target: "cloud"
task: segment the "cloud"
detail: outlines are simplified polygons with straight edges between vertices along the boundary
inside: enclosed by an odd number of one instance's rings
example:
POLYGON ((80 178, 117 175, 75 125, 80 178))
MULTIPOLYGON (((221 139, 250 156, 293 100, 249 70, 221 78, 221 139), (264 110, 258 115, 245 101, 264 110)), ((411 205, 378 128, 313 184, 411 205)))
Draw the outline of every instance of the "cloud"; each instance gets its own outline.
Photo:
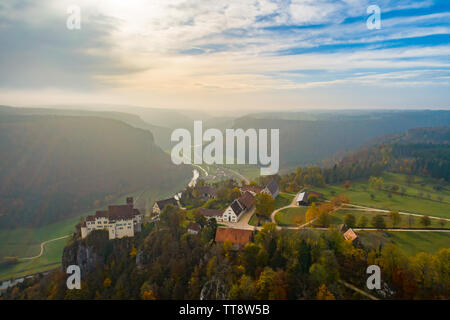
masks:
POLYGON ((48 88, 74 90, 100 95, 106 91, 127 97, 141 97, 142 101, 170 102, 175 94, 192 99, 189 103, 194 104, 205 95, 235 94, 293 90, 301 90, 304 95, 310 88, 351 86, 358 82, 378 92, 389 83, 396 86, 442 86, 448 84, 448 74, 441 74, 449 68, 450 11, 440 10, 441 1, 377 0, 382 12, 382 30, 370 30, 366 28, 366 8, 373 1, 363 0, 256 0, 250 1, 224 0, 98 0, 43 0, 38 3, 30 0, 19 0, 11 4, 1 4, 0 9, 0 72, 9 76, 0 78, 0 87, 11 90, 48 88), (75 3, 82 8, 82 30, 70 31, 65 28, 66 7, 75 3))

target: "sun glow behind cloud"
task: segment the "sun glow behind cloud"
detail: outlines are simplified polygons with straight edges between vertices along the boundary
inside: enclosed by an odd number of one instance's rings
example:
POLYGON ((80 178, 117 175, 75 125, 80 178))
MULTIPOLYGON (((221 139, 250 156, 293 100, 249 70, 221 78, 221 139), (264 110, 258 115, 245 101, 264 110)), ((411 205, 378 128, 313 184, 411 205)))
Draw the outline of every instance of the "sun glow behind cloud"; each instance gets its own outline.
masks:
POLYGON ((0 16, 7 21, 0 25, 0 35, 8 39, 0 46, 0 71, 14 74, 0 82, 0 103, 7 104, 95 102, 134 104, 156 107, 189 107, 214 109, 233 108, 368 107, 449 107, 450 11, 445 1, 376 1, 382 10, 382 30, 368 30, 365 23, 368 1, 288 0, 229 1, 207 0, 128 0, 96 0, 45 0, 39 2, 20 0, 14 5, 0 5, 0 16), (65 28, 66 8, 74 4, 80 6, 82 13, 82 30, 70 31, 65 28))

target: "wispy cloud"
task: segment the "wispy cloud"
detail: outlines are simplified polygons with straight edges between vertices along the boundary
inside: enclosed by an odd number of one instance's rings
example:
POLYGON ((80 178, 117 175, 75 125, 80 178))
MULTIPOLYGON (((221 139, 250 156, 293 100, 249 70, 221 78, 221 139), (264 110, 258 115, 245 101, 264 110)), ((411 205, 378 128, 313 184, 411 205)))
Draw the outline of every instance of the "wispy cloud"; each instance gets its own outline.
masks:
MULTIPOLYGON (((237 104, 242 94, 246 95, 245 103, 256 95, 271 95, 278 98, 291 89, 302 97, 307 96, 312 88, 339 88, 344 96, 350 87, 363 86, 382 96, 387 87, 403 87, 407 90, 419 90, 427 86, 426 92, 439 92, 440 106, 449 106, 450 93, 443 94, 442 87, 448 86, 450 42, 450 7, 447 1, 380 0, 375 2, 382 10, 382 26, 381 30, 367 30, 366 25, 366 9, 374 1, 358 0, 256 0, 252 1, 234 0, 128 0, 101 0, 93 2, 88 0, 45 0, 41 1, 17 0, 12 4, 0 4, 0 72, 9 76, 0 78, 0 98, 5 97, 14 102, 14 92, 54 88, 59 93, 65 90, 73 97, 76 92, 84 98, 114 97, 122 102, 181 107, 180 101, 190 107, 208 103, 219 108, 226 103, 220 99, 225 95, 237 104), (65 28, 66 8, 74 3, 82 8, 82 30, 70 31, 65 28)), ((273 107, 287 100, 269 101, 262 107, 273 107)), ((410 97, 402 92, 406 103, 414 104, 410 97)), ((290 93, 289 104, 293 104, 295 94, 290 93)), ((336 101, 334 96, 329 102, 331 108, 336 101)))

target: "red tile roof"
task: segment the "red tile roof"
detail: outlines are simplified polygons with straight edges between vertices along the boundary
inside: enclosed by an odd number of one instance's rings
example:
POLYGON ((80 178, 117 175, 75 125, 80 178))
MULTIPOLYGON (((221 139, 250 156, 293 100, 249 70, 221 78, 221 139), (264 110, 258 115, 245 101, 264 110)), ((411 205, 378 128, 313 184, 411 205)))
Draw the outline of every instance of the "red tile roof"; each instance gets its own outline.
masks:
POLYGON ((353 241, 358 238, 358 236, 350 227, 344 234, 344 238, 347 240, 349 240, 353 241))
POLYGON ((252 230, 237 229, 231 228, 218 227, 220 228, 217 228, 215 240, 217 242, 222 242, 229 241, 234 244, 244 245, 245 244, 251 242, 253 234, 252 230))
POLYGON ((204 208, 200 208, 196 210, 201 213, 203 216, 210 217, 222 216, 223 212, 223 210, 209 209, 204 208))
POLYGON ((258 193, 262 191, 264 189, 258 186, 256 186, 246 185, 241 187, 241 190, 244 194, 244 192, 249 191, 256 193, 258 193))
POLYGON ((240 204, 248 210, 249 209, 253 206, 255 197, 254 196, 251 192, 247 191, 242 194, 242 195, 238 200, 240 204))

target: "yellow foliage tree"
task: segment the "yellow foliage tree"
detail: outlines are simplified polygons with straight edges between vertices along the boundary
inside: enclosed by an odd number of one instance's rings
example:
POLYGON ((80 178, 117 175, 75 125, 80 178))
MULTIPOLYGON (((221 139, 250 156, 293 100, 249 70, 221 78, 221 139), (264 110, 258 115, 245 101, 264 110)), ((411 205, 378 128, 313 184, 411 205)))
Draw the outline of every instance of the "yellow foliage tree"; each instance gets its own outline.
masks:
POLYGON ((317 208, 315 203, 314 202, 308 210, 307 210, 305 218, 307 223, 313 220, 318 217, 319 213, 318 209, 317 208))
POLYGON ((110 278, 106 278, 104 281, 104 287, 109 288, 111 286, 112 282, 110 278))
POLYGON ((150 291, 145 291, 142 295, 142 299, 145 300, 156 300, 156 298, 153 292, 153 290, 148 290, 150 291))
POLYGON ((318 300, 336 300, 334 295, 328 290, 325 284, 322 284, 319 288, 316 298, 318 300))

